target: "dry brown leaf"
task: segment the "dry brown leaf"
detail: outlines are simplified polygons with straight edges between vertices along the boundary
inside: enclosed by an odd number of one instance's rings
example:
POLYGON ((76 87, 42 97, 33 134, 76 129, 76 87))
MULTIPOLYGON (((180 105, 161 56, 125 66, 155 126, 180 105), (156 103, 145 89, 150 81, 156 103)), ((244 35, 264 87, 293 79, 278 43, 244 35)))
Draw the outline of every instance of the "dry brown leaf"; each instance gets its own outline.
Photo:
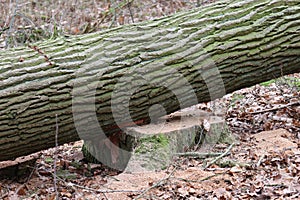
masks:
POLYGON ((26 191, 24 187, 23 187, 19 188, 19 189, 17 193, 18 195, 22 195, 22 196, 26 195, 26 191))

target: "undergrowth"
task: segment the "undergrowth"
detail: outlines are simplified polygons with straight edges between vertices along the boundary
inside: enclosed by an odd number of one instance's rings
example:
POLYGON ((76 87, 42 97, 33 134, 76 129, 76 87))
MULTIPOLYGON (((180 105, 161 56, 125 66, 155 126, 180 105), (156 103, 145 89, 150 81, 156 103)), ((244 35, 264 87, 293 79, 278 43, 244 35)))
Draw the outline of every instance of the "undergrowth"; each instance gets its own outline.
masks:
POLYGON ((199 4, 199 0, 180 0, 166 1, 156 0, 152 1, 122 0, 106 0, 82 1, 72 0, 68 1, 50 0, 41 1, 31 0, 9 0, 1 2, 0 13, 0 49, 24 45, 24 44, 57 37, 61 35, 73 35, 84 34, 101 30, 121 25, 134 23, 164 16, 177 12, 190 9, 195 7, 199 4))

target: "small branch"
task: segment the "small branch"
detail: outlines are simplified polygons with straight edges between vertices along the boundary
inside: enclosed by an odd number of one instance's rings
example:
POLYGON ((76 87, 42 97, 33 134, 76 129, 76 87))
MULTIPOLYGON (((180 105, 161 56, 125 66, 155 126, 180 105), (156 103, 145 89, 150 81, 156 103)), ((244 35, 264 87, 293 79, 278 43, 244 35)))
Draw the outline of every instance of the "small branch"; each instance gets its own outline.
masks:
POLYGON ((211 152, 207 153, 195 152, 186 152, 184 153, 175 153, 174 155, 178 156, 193 157, 201 158, 214 157, 222 155, 222 153, 215 153, 211 152))
POLYGON ((226 159, 225 161, 218 163, 219 166, 223 168, 236 166, 245 167, 250 167, 250 164, 249 163, 241 162, 233 160, 228 159, 228 160, 226 159))
MULTIPOLYGON (((141 190, 103 190, 95 189, 88 187, 83 186, 70 182, 68 182, 63 179, 59 177, 56 178, 63 182, 64 182, 67 187, 71 187, 75 189, 76 190, 75 188, 83 189, 89 191, 97 193, 103 193, 101 194, 110 193, 139 193, 143 191, 141 190)), ((46 170, 53 175, 55 174, 53 173, 51 173, 53 172, 46 170)))
MULTIPOLYGON (((14 198, 18 199, 17 196, 18 198, 18 194, 21 188, 23 188, 28 182, 31 178, 33 174, 36 169, 36 163, 30 174, 27 178, 25 183, 18 187, 15 192, 14 197, 14 198)), ((0 199, 2 199, 5 197, 2 198, 1 196, 0 199)))
POLYGON ((47 62, 49 66, 52 66, 54 63, 51 62, 49 58, 39 47, 35 46, 27 45, 27 46, 39 54, 44 57, 45 61, 46 62, 47 62))
POLYGON ((142 198, 144 194, 145 194, 152 189, 157 187, 164 183, 166 181, 170 179, 170 178, 174 173, 177 168, 178 167, 174 167, 174 169, 172 171, 167 177, 160 180, 155 184, 150 187, 146 189, 139 195, 135 198, 133 199, 136 200, 142 198))
POLYGON ((5 48, 8 48, 9 44, 8 44, 9 42, 8 41, 12 34, 12 30, 15 22, 15 19, 19 10, 20 10, 19 6, 19 2, 20 1, 16 0, 16 6, 14 10, 14 13, 11 19, 9 24, 8 35, 5 41, 5 48))
MULTIPOLYGON (((103 190, 95 189, 83 186, 70 182, 68 182, 61 178, 57 176, 57 180, 58 179, 65 183, 67 185, 65 186, 71 187, 75 187, 77 188, 86 190, 98 193, 135 193, 142 192, 142 190, 103 190)), ((55 174, 50 171, 47 171, 53 175, 55 174)))
POLYGON ((232 143, 227 149, 226 151, 219 156, 215 158, 215 159, 208 163, 207 164, 204 168, 204 169, 208 168, 208 167, 216 162, 223 157, 227 155, 234 145, 234 143, 232 143))
POLYGON ((110 23, 109 28, 113 27, 113 26, 115 22, 117 17, 117 12, 116 14, 117 10, 118 10, 124 7, 124 6, 128 6, 129 11, 131 16, 131 18, 134 24, 134 21, 130 6, 130 4, 135 0, 128 0, 121 3, 117 4, 115 0, 110 0, 113 6, 112 7, 110 10, 111 10, 112 18, 111 25, 110 23))
POLYGON ((117 8, 115 0, 111 0, 111 2, 113 5, 111 9, 112 9, 112 15, 113 15, 111 23, 109 27, 110 28, 112 28, 115 22, 117 17, 116 14, 116 10, 117 8))
MULTIPOLYGON (((8 197, 9 193, 9 191, 7 192, 1 196, 0 195, 0 199, 4 199, 4 198, 8 197)), ((8 188, 7 190, 9 190, 8 188)), ((2 191, 2 193, 3 193, 3 192, 2 191)))
POLYGON ((268 187, 279 187, 288 188, 288 186, 282 183, 280 184, 266 184, 263 186, 268 187))
POLYGON ((256 165, 256 167, 259 167, 261 164, 262 160, 265 156, 265 154, 262 154, 259 159, 256 165))
POLYGON ((206 177, 200 180, 202 182, 208 180, 212 178, 220 175, 223 175, 227 172, 222 172, 224 173, 216 173, 212 175, 206 177))
POLYGON ((143 192, 140 190, 100 190, 87 187, 86 187, 79 185, 69 182, 67 182, 62 179, 59 179, 65 182, 67 186, 81 188, 79 189, 84 189, 90 191, 100 193, 132 193, 143 192))
POLYGON ((202 182, 206 180, 210 180, 208 179, 221 175, 225 174, 227 171, 220 173, 216 173, 206 177, 199 180, 191 180, 183 178, 177 178, 175 179, 180 180, 185 182, 189 182, 193 183, 194 182, 199 182, 197 183, 202 182))
POLYGON ((127 4, 127 5, 130 15, 132 22, 133 24, 134 22, 134 17, 131 9, 131 5, 133 1, 129 1, 127 4))
POLYGON ((300 105, 300 102, 292 102, 294 103, 289 103, 285 105, 280 106, 275 108, 266 109, 258 111, 250 112, 248 113, 252 114, 258 114, 267 112, 279 110, 287 107, 296 105, 300 105))

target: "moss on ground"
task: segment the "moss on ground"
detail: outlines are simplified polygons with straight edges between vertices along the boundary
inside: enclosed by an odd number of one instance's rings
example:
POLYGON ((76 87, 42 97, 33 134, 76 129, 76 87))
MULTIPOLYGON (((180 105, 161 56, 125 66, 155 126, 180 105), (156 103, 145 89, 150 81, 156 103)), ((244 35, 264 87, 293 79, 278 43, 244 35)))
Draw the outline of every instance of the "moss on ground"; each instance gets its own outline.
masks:
POLYGON ((264 82, 260 83, 261 86, 263 86, 267 87, 274 83, 278 85, 288 85, 290 87, 294 87, 298 89, 296 90, 300 90, 300 79, 295 77, 291 77, 285 76, 286 77, 282 77, 275 79, 274 79, 264 82))
POLYGON ((135 153, 146 153, 150 151, 154 151, 160 148, 164 148, 168 146, 169 144, 169 142, 167 136, 163 134, 159 134, 155 135, 151 136, 153 137, 149 137, 141 138, 138 143, 140 144, 136 150, 135 148, 135 153))

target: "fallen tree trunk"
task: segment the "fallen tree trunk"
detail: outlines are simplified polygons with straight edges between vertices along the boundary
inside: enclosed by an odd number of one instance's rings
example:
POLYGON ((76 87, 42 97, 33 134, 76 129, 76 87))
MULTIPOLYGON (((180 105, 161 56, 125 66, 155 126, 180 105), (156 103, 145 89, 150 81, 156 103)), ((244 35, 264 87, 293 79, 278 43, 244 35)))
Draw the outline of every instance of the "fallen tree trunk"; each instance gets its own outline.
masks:
POLYGON ((91 34, 59 38, 24 47, 2 51, 0 53, 0 160, 6 160, 55 146, 55 134, 58 127, 58 144, 77 140, 81 138, 87 140, 103 140, 105 134, 110 135, 127 126, 148 123, 154 118, 200 102, 206 102, 220 97, 227 93, 287 74, 300 72, 300 0, 283 1, 279 0, 262 0, 236 1, 232 0, 219 2, 199 9, 144 23, 129 25, 91 34))

